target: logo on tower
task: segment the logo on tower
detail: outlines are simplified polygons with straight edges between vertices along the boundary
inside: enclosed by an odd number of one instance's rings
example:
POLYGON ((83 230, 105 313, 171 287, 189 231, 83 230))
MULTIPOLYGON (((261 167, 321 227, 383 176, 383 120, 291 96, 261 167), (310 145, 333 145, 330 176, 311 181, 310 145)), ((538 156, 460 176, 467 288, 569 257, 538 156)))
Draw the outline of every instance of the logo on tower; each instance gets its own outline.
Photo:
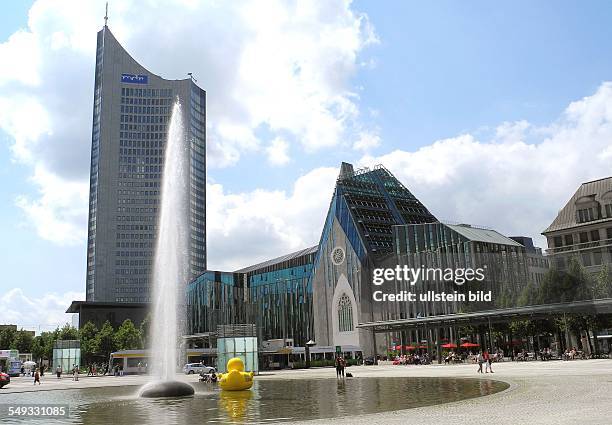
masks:
POLYGON ((121 81, 122 83, 143 84, 148 84, 148 75, 143 75, 137 74, 139 75, 131 74, 124 73, 122 74, 121 75, 121 81))
POLYGON ((343 248, 339 247, 336 247, 332 250, 331 255, 331 259, 334 265, 338 266, 342 264, 344 264, 343 263, 345 259, 345 252, 343 248))

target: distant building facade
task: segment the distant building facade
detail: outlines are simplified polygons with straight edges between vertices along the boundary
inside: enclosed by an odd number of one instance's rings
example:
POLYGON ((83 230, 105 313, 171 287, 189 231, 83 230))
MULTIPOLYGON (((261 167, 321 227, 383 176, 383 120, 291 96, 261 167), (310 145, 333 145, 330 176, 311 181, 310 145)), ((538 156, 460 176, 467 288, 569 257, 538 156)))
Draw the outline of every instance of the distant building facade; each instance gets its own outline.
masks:
POLYGON ((164 152, 173 105, 177 99, 183 104, 183 121, 190 165, 183 184, 189 189, 190 215, 190 246, 188 252, 191 276, 197 276, 206 270, 205 192, 206 172, 206 93, 189 78, 181 80, 166 80, 148 71, 128 54, 106 26, 97 34, 96 66, 95 73, 87 250, 86 301, 98 302, 142 303, 150 300, 151 274, 156 243, 164 152))
POLYGON ((534 246, 532 238, 523 236, 512 236, 509 238, 519 243, 525 247, 525 252, 527 257, 528 275, 530 281, 537 286, 541 284, 545 275, 550 268, 548 257, 544 255, 541 248, 534 246))
POLYGON ((612 176, 582 184, 567 203, 560 211, 555 219, 547 229, 542 234, 547 238, 548 248, 547 253, 552 267, 561 271, 567 270, 570 259, 575 258, 591 273, 597 273, 603 265, 612 266, 612 176))

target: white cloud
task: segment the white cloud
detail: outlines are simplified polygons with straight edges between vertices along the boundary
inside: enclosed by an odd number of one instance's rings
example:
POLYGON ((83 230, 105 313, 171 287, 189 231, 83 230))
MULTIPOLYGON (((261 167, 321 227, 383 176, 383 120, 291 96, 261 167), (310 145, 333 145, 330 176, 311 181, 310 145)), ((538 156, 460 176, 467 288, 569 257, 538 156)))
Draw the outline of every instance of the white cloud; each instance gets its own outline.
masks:
MULTIPOLYGON (((339 144, 346 134, 360 128, 358 99, 349 81, 364 60, 359 56, 365 46, 378 41, 366 16, 353 11, 350 1, 336 0, 325 2, 260 1, 212 2, 177 1, 173 4, 132 1, 110 3, 109 26, 117 38, 136 59, 152 71, 170 79, 185 77, 191 71, 208 94, 208 165, 213 168, 234 165, 244 152, 266 152, 258 135, 259 129, 265 129, 271 139, 282 136, 286 144, 294 144, 309 152, 339 144)), ((0 45, 0 128, 14 138, 12 146, 13 158, 37 170, 42 168, 57 180, 84 182, 88 179, 96 31, 101 27, 105 1, 36 0, 30 10, 27 28, 17 32, 0 45)), ((31 211, 37 204, 55 211, 63 209, 63 204, 53 204, 55 197, 19 203, 31 211)), ((41 197, 54 190, 45 180, 33 178, 41 197)), ((65 231, 61 214, 55 214, 58 228, 47 232, 47 238, 65 231)), ((274 160, 287 161, 281 154, 274 160)))
POLYGON ((313 245, 318 243, 338 172, 337 168, 317 168, 298 178, 294 184, 291 192, 258 189, 252 192, 232 194, 227 192, 220 184, 207 184, 207 220, 209 268, 217 270, 234 270, 313 245))
POLYGON ((289 143, 283 139, 277 136, 270 144, 266 149, 268 160, 269 163, 275 166, 280 166, 288 164, 290 162, 289 151, 289 143))
POLYGON ((71 323, 72 315, 64 313, 73 300, 84 299, 85 294, 78 292, 68 292, 60 294, 49 292, 43 294, 39 293, 29 294, 24 293, 21 288, 13 288, 6 291, 0 299, 0 323, 11 324, 15 324, 26 329, 40 331, 52 330, 67 323, 71 323))
POLYGON ((379 135, 373 132, 369 131, 362 131, 359 135, 359 139, 353 144, 353 148, 357 150, 365 151, 366 152, 371 150, 381 145, 381 140, 379 135))
POLYGON ((23 210, 30 223, 36 230, 39 236, 46 240, 62 245, 74 245, 83 241, 83 229, 86 229, 89 185, 83 181, 69 181, 47 171, 42 166, 38 165, 35 170, 32 180, 39 189, 39 198, 33 200, 25 196, 19 196, 16 201, 17 206, 23 210))
POLYGON ((534 237, 541 246, 546 247, 545 240, 540 234, 552 221, 582 182, 612 175, 610 156, 612 141, 612 83, 603 83, 594 94, 570 104, 559 119, 547 127, 538 128, 526 122, 504 123, 498 127, 492 140, 483 141, 470 134, 437 141, 414 152, 398 150, 376 157, 366 156, 360 161, 361 165, 385 164, 438 218, 488 226, 509 235, 524 235, 534 237), (528 144, 525 139, 535 140, 528 144))

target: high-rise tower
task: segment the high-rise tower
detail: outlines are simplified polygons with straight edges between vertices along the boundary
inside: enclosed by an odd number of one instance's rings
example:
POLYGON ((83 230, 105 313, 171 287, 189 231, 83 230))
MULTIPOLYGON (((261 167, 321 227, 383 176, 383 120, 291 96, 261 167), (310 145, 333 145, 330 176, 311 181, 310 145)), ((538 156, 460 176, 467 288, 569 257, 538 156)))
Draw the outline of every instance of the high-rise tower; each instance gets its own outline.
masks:
POLYGON ((128 54, 105 25, 97 34, 91 162, 87 255, 86 301, 111 302, 148 302, 156 237, 166 138, 173 105, 177 97, 183 106, 183 120, 190 164, 184 185, 189 188, 190 232, 190 246, 188 252, 191 276, 195 277, 206 269, 205 193, 206 173, 206 128, 205 124, 206 94, 191 78, 180 80, 167 80, 148 71, 128 54))

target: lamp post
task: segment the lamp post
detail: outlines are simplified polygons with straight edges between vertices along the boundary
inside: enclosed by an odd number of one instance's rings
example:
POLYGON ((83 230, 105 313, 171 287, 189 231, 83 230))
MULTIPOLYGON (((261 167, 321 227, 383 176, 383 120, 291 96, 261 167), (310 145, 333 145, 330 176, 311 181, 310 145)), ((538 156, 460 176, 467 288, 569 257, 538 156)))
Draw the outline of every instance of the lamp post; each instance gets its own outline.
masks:
POLYGON ((310 347, 316 345, 315 340, 314 342, 311 338, 305 345, 305 367, 308 368, 310 367, 310 347))

